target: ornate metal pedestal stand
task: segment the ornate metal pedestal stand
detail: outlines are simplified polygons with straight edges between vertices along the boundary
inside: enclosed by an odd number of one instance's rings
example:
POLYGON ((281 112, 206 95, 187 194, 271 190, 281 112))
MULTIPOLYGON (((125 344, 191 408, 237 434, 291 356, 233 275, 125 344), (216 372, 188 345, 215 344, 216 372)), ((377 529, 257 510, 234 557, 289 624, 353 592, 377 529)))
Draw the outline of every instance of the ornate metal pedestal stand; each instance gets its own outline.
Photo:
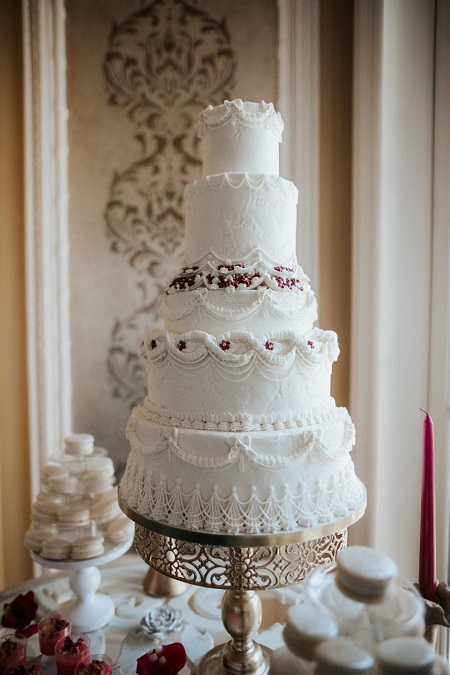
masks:
POLYGON ((120 500, 121 507, 125 514, 136 523, 134 541, 137 552, 149 566, 167 576, 190 584, 225 590, 222 605, 222 617, 225 628, 232 638, 227 644, 216 647, 204 656, 193 672, 197 675, 265 675, 269 669, 268 658, 270 651, 250 638, 259 630, 262 616, 260 599, 255 591, 298 583, 314 568, 319 565, 332 564, 340 550, 347 546, 347 528, 359 519, 364 513, 365 503, 357 510, 345 518, 319 527, 290 532, 252 535, 229 535, 186 530, 152 521, 131 509, 124 501, 120 500))

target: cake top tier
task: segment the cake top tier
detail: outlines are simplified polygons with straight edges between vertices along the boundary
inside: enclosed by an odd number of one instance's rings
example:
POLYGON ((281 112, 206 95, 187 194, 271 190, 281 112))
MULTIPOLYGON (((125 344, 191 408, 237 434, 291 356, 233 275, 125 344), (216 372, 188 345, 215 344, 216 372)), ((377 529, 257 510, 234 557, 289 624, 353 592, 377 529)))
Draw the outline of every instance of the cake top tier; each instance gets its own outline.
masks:
POLYGON ((284 125, 280 113, 276 112, 272 103, 259 103, 247 102, 237 99, 215 107, 209 106, 201 112, 198 127, 198 137, 203 140, 203 177, 228 172, 234 172, 279 175, 279 146, 284 125))

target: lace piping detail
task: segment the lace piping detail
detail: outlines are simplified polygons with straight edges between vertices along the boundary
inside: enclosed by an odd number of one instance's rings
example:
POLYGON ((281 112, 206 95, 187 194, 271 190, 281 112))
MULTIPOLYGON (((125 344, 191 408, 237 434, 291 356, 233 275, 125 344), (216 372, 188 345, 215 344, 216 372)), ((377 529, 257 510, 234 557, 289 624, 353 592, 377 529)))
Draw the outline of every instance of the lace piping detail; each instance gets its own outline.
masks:
POLYGON ((245 369, 245 373, 256 364, 264 365, 266 370, 274 370, 279 376, 279 368, 290 367, 297 357, 307 364, 320 366, 325 363, 331 364, 338 359, 339 351, 336 333, 332 331, 324 331, 318 328, 314 328, 300 337, 292 331, 282 331, 261 340, 246 331, 231 331, 216 337, 202 331, 196 330, 181 334, 173 334, 166 331, 149 331, 141 344, 140 356, 152 364, 163 365, 169 361, 175 367, 203 368, 209 359, 219 370, 232 369, 236 375, 238 369, 245 369))
POLYGON ((244 184, 253 190, 259 190, 266 189, 280 191, 286 195, 293 193, 297 202, 298 196, 298 189, 292 182, 281 177, 268 174, 252 174, 244 172, 223 173, 210 175, 192 182, 186 185, 184 192, 185 199, 191 198, 194 193, 202 193, 205 189, 220 190, 226 185, 233 189, 240 189, 244 184))
POLYGON ((151 471, 144 469, 130 457, 120 487, 120 493, 129 506, 150 519, 176 526, 213 532, 248 533, 287 531, 303 527, 312 527, 339 517, 343 517, 360 505, 365 497, 365 489, 354 473, 353 462, 349 462, 342 473, 331 477, 327 485, 317 482, 313 489, 308 490, 304 483, 300 481, 298 492, 294 494, 284 487, 279 497, 272 488, 264 500, 258 496, 256 487, 252 488, 249 499, 241 499, 235 488, 227 498, 220 495, 218 486, 214 486, 211 496, 207 500, 202 497, 199 483, 189 492, 183 491, 182 480, 176 479, 174 489, 169 489, 166 479, 153 480, 151 471))
POLYGON ((240 99, 236 99, 232 101, 227 100, 221 105, 214 107, 210 105, 200 113, 197 129, 198 137, 203 138, 206 132, 207 127, 215 127, 222 126, 229 123, 233 126, 240 124, 253 127, 264 127, 272 130, 276 135, 279 142, 281 142, 284 124, 280 113, 275 111, 273 104, 262 101, 261 103, 252 103, 244 102, 240 99))
POLYGON ((259 417, 242 414, 215 414, 202 411, 186 412, 174 410, 168 410, 153 406, 147 398, 143 407, 140 408, 146 418, 157 424, 188 429, 231 432, 268 431, 309 427, 328 422, 334 421, 338 415, 345 414, 349 420, 347 409, 335 407, 334 400, 329 406, 311 410, 297 415, 279 415, 259 417))
MULTIPOLYGON (((316 435, 308 430, 301 435, 298 440, 298 447, 288 456, 271 456, 258 453, 251 449, 251 438, 247 436, 245 440, 233 435, 228 436, 226 440, 229 449, 221 455, 207 456, 194 453, 183 448, 179 441, 177 429, 162 434, 159 442, 152 448, 139 439, 135 428, 128 427, 127 435, 132 447, 142 455, 155 457, 167 452, 168 463, 171 463, 171 454, 181 461, 191 466, 208 469, 221 469, 239 463, 239 471, 243 472, 247 463, 268 470, 276 470, 289 468, 302 463, 312 455, 317 439, 316 435)), ((321 455, 324 448, 323 444, 318 443, 317 448, 321 455)))
MULTIPOLYGON (((306 325, 311 326, 317 320, 317 303, 312 293, 305 292, 304 302, 292 305, 288 308, 283 307, 278 303, 279 295, 270 289, 259 287, 255 293, 256 299, 249 298, 249 302, 243 307, 238 308, 222 307, 214 303, 214 292, 204 288, 200 288, 192 292, 185 306, 177 309, 170 309, 165 302, 165 296, 160 296, 160 306, 162 317, 171 322, 183 321, 194 315, 198 319, 201 311, 209 318, 235 322, 247 320, 254 317, 261 311, 266 318, 272 316, 280 321, 289 322, 303 321, 306 325)), ((224 291, 227 295, 236 292, 233 287, 224 291)))

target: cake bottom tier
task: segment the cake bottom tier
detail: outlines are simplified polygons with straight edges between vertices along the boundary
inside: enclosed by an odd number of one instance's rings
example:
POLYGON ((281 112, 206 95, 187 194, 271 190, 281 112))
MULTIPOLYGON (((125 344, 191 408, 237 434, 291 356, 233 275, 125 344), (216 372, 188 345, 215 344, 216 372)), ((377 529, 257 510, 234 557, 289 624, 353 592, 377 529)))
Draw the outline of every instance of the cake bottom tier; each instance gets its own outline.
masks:
POLYGON ((187 429, 160 425, 148 419, 143 408, 136 408, 130 417, 127 433, 131 448, 125 472, 119 488, 120 495, 131 509, 152 520, 192 530, 232 533, 257 533, 287 531, 316 526, 348 515, 364 502, 366 495, 364 486, 356 476, 350 453, 354 443, 354 427, 346 408, 337 408, 329 421, 293 429, 243 432, 227 432, 187 429))

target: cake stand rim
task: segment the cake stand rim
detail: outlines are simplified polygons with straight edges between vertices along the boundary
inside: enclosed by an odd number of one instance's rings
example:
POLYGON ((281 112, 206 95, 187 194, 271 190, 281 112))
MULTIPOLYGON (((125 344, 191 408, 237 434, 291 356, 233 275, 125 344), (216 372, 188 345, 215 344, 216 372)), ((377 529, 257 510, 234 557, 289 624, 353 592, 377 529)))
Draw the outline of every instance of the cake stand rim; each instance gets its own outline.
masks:
POLYGON ((130 536, 126 541, 116 545, 107 550, 102 554, 91 558, 75 559, 67 558, 62 560, 45 558, 36 551, 29 550, 31 556, 34 561, 46 568, 62 570, 62 571, 82 569, 84 568, 97 567, 117 559, 126 553, 133 545, 134 537, 130 536))
POLYGON ((145 529, 172 539, 207 546, 217 546, 236 548, 248 548, 262 546, 269 546, 304 543, 332 535, 349 527, 361 519, 365 512, 367 505, 367 494, 360 505, 349 514, 339 519, 310 528, 302 528, 298 530, 269 533, 247 534, 249 533, 235 534, 219 532, 215 533, 197 530, 188 530, 184 528, 155 521, 129 507, 125 500, 118 494, 118 504, 126 516, 145 529))

